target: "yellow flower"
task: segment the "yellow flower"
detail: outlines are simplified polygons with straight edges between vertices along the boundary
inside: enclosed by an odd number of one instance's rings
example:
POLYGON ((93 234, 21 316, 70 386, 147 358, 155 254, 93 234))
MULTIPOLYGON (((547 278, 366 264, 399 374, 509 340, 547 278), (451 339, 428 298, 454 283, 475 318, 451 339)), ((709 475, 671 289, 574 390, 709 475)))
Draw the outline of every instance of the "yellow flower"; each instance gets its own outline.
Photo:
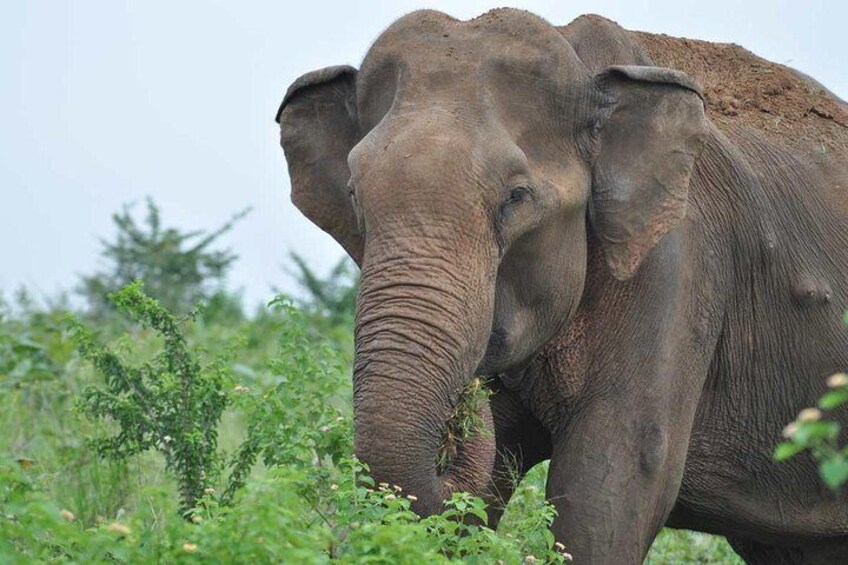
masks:
POLYGON ((561 554, 564 559, 564 560, 569 562, 573 561, 573 555, 567 552, 562 551, 561 554))
POLYGON ((801 422, 814 422, 820 420, 822 416, 822 414, 820 410, 816 408, 806 408, 799 413, 797 420, 801 422))
POLYGON ((118 533, 124 535, 128 535, 131 530, 125 525, 118 522, 113 522, 107 526, 107 530, 113 532, 118 533))
POLYGON ((848 385, 848 374, 844 373, 836 373, 827 378, 827 383, 828 387, 833 388, 839 388, 848 385))
POLYGON ((64 519, 72 523, 75 519, 75 515, 71 512, 67 510, 63 509, 60 513, 60 516, 64 519))
POLYGON ((531 564, 536 563, 537 559, 533 555, 529 555, 525 557, 525 562, 531 564))
POLYGON ((233 388, 234 392, 239 393, 246 393, 250 391, 249 387, 241 385, 238 385, 233 388))
POLYGON ((414 502, 418 500, 416 496, 411 494, 410 494, 406 496, 407 499, 414 502))
POLYGON ((187 542, 182 545, 183 552, 184 551, 188 553, 194 553, 198 550, 198 546, 196 544, 187 542))
POLYGON ((331 484, 330 486, 330 490, 335 491, 337 491, 339 487, 335 484, 331 484))
POLYGON ((209 487, 204 489, 204 494, 209 495, 215 494, 215 492, 216 492, 214 488, 209 487))
POLYGON ((196 514, 194 514, 193 516, 192 514, 191 521, 196 524, 197 524, 201 523, 203 519, 202 518, 200 515, 196 514))

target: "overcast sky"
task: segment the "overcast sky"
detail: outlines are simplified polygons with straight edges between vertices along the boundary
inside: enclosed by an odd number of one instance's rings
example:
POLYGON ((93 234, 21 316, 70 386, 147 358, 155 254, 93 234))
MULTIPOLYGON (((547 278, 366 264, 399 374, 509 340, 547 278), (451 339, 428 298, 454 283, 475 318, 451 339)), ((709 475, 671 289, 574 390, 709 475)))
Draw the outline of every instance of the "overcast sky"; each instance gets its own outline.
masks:
MULTIPOLYGON (((270 298, 272 285, 290 289, 292 282, 280 267, 290 250, 303 254, 322 272, 343 254, 333 240, 306 221, 288 201, 289 183, 273 117, 285 89, 300 74, 319 67, 345 63, 357 66, 371 42, 396 18, 417 8, 434 7, 465 20, 499 4, 476 0, 447 2, 298 0, 294 2, 170 1, 21 0, 3 3, 0 33, 0 290, 7 293, 22 284, 42 294, 73 287, 80 273, 89 273, 98 266, 99 238, 112 235, 111 214, 123 204, 151 195, 162 207, 165 223, 188 228, 215 228, 237 210, 251 205, 255 209, 224 241, 241 256, 230 279, 234 287, 243 287, 250 303, 270 298)), ((600 13, 628 28, 740 44, 762 56, 803 70, 848 100, 847 3, 839 0, 813 2, 717 1, 542 1, 512 2, 562 26, 583 13, 600 13)))

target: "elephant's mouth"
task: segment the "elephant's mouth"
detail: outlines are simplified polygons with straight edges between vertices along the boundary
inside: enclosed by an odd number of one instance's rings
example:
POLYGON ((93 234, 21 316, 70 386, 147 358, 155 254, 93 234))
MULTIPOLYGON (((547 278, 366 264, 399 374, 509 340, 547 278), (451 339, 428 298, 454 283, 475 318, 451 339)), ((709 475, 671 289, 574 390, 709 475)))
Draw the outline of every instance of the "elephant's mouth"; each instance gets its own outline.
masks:
POLYGON ((505 367, 511 359, 510 342, 507 331, 501 328, 493 327, 490 333, 484 356, 477 369, 476 374, 485 375, 493 375, 504 370, 505 367))
POLYGON ((489 400, 494 391, 492 386, 497 379, 496 373, 488 370, 490 366, 497 365, 503 356, 507 341, 507 333, 498 327, 492 327, 484 356, 473 377, 468 380, 460 391, 456 402, 447 421, 436 455, 436 469, 439 476, 449 475, 449 468, 456 468, 463 454, 468 455, 468 450, 475 444, 494 441, 494 427, 492 423, 489 408, 489 400))

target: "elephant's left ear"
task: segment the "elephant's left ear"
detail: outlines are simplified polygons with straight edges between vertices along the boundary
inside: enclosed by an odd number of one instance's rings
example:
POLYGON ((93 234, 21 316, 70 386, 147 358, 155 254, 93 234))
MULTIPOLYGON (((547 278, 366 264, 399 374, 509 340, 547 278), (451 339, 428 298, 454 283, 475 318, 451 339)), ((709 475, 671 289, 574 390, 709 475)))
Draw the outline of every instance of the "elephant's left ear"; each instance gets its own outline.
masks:
POLYGON ((315 224, 338 241, 358 265, 362 263, 365 242, 351 200, 348 184, 350 173, 347 160, 349 152, 361 138, 357 120, 356 103, 356 69, 348 66, 333 66, 310 72, 297 79, 288 89, 275 118, 280 125, 280 141, 286 156, 291 184, 291 200, 300 211, 315 224))
POLYGON ((652 67, 612 66, 595 76, 595 85, 605 101, 597 140, 598 144, 593 169, 593 187, 589 218, 604 248, 608 265, 616 279, 623 280, 632 276, 645 256, 667 232, 679 224, 686 214, 689 183, 692 171, 705 142, 707 130, 703 99, 698 87, 687 75, 670 69, 652 67))

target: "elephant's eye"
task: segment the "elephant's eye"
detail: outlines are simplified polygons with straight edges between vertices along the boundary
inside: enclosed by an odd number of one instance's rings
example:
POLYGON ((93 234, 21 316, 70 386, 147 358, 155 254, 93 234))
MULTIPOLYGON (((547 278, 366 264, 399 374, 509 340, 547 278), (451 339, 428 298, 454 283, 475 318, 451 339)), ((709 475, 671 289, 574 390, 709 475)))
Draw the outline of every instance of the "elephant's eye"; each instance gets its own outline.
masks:
POLYGON ((496 241, 500 255, 503 255, 509 234, 514 230, 515 226, 514 222, 515 218, 522 216, 527 217, 527 214, 520 212, 524 208, 523 204, 533 200, 536 195, 536 189, 531 185, 518 185, 510 189, 499 206, 494 221, 496 241))
POLYGON ((525 186, 513 187, 502 205, 502 209, 504 212, 508 208, 521 203, 529 199, 532 194, 532 188, 525 186))

